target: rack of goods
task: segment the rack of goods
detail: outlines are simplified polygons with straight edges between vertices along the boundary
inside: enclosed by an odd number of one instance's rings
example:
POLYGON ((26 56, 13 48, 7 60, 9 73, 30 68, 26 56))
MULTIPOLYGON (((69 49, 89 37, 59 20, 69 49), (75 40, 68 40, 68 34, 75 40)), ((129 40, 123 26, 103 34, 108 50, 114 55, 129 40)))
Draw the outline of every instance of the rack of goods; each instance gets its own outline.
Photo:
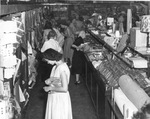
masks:
POLYGON ((1 5, 1 8, 5 7, 6 8, 2 10, 0 14, 1 17, 0 22, 0 28, 1 26, 0 33, 0 117, 4 119, 19 119, 21 118, 21 114, 24 108, 27 104, 29 100, 30 94, 30 92, 36 82, 37 70, 36 50, 40 48, 40 44, 42 37, 42 28, 44 23, 43 14, 43 8, 38 6, 35 7, 30 5, 25 5, 21 8, 18 6, 22 6, 18 4, 18 5, 1 5), (17 7, 15 9, 11 11, 12 7, 15 6, 17 7))

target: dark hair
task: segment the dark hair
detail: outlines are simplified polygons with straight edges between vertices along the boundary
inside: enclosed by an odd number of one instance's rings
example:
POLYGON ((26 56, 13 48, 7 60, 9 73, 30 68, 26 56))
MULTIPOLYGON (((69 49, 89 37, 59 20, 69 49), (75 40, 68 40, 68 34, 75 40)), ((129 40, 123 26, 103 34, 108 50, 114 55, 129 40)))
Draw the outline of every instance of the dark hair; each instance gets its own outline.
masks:
POLYGON ((132 119, 144 119, 144 113, 139 111, 135 114, 134 114, 132 119))
POLYGON ((146 113, 150 115, 150 103, 147 104, 143 107, 141 109, 144 114, 146 114, 146 113))
POLYGON ((48 39, 53 38, 57 36, 56 32, 52 29, 53 30, 50 30, 47 36, 48 39))
POLYGON ((46 59, 59 61, 60 60, 61 60, 63 55, 55 50, 50 48, 51 49, 47 49, 43 54, 42 52, 42 57, 46 59))
POLYGON ((81 16, 79 16, 79 20, 82 21, 84 21, 84 18, 81 16))
POLYGON ((46 22, 44 28, 45 29, 52 29, 52 25, 51 22, 47 21, 46 22))
POLYGON ((65 28, 60 28, 60 33, 64 33, 65 32, 65 28))
POLYGON ((71 21, 67 20, 60 23, 61 24, 67 26, 71 25, 70 24, 70 22, 71 21))

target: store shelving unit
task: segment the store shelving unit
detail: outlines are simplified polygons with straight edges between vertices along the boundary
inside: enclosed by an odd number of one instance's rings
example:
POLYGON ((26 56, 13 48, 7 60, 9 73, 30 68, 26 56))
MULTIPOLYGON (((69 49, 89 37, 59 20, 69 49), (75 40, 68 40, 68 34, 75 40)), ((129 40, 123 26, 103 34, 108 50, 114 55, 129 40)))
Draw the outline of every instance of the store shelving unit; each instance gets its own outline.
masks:
MULTIPOLYGON (((20 20, 17 22, 24 25, 22 28, 22 32, 24 32, 18 35, 22 35, 20 37, 20 41, 18 41, 18 47, 17 47, 15 55, 17 56, 17 58, 21 60, 21 62, 17 73, 15 79, 14 83, 12 82, 13 80, 12 78, 8 80, 4 79, 5 82, 10 81, 11 98, 16 100, 16 103, 18 103, 18 107, 15 108, 20 109, 21 113, 27 104, 29 100, 30 94, 31 89, 29 87, 29 83, 31 76, 32 71, 30 71, 29 66, 28 42, 33 44, 33 33, 34 33, 38 36, 34 36, 38 39, 40 38, 40 33, 42 34, 41 30, 43 21, 40 15, 42 14, 42 10, 43 6, 40 4, 34 4, 23 2, 20 3, 18 2, 11 3, 5 4, 4 5, 2 1, 2 4, 0 4, 0 18, 5 21, 12 21, 12 17, 17 18, 20 20), (22 95, 22 99, 24 100, 20 100, 20 94, 22 95), (22 54, 24 54, 24 58, 25 58, 23 61, 22 54), (23 21, 24 19, 25 23, 26 24, 23 24, 23 21), (22 12, 25 16, 23 18, 22 12)), ((20 119, 20 115, 15 115, 16 117, 16 119, 20 119)))
MULTIPOLYGON (((113 112, 115 117, 118 119, 123 119, 123 117, 117 108, 115 110, 114 105, 113 101, 112 103, 111 94, 111 90, 108 91, 108 84, 106 80, 105 81, 105 76, 104 76, 96 69, 94 67, 92 63, 86 54, 85 55, 86 59, 85 66, 85 82, 90 95, 94 106, 98 116, 101 119, 101 118, 110 119, 111 115, 111 112, 113 112)), ((87 32, 92 36, 92 40, 94 40, 96 44, 97 43, 101 44, 101 45, 109 50, 109 51, 114 53, 112 48, 109 46, 100 38, 92 33, 93 32, 89 31, 87 32)))

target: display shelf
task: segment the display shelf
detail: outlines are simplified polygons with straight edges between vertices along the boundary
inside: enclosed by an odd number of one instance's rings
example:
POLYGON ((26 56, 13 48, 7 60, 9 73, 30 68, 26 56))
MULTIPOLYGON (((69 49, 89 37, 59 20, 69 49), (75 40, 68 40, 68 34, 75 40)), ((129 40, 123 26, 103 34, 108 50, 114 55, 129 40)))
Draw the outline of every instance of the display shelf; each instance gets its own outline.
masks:
MULTIPOLYGON (((138 51, 129 46, 127 47, 132 51, 133 51, 134 54, 137 54, 143 58, 147 60, 149 59, 146 57, 147 56, 138 51)), ((150 56, 150 53, 149 54, 150 56)))
POLYGON ((147 71, 147 77, 150 78, 150 71, 149 73, 150 69, 150 52, 145 51, 141 51, 141 52, 134 49, 129 46, 128 47, 133 53, 137 54, 148 61, 148 65, 146 66, 148 66, 147 71))
POLYGON ((111 90, 108 90, 108 84, 105 79, 105 75, 104 77, 97 69, 96 70, 86 55, 85 53, 86 58, 85 65, 85 80, 86 86, 90 95, 92 101, 95 109, 99 118, 102 119, 100 118, 110 119, 112 115, 112 112, 115 117, 115 119, 123 119, 123 115, 119 112, 119 110, 116 105, 112 105, 115 103, 111 100, 111 90))
POLYGON ((105 79, 105 76, 104 76, 94 67, 87 54, 86 52, 85 55, 85 82, 92 101, 95 109, 99 118, 101 118, 110 119, 112 111, 113 111, 114 115, 115 115, 116 119, 123 119, 123 117, 117 108, 113 108, 112 103, 114 103, 110 100, 111 96, 110 89, 108 92, 108 84, 105 79))
POLYGON ((94 41, 95 39, 98 43, 102 44, 102 46, 106 48, 113 53, 117 52, 116 51, 104 41, 101 39, 104 37, 99 37, 93 33, 89 30, 86 31, 94 38, 94 41))
MULTIPOLYGON (((112 86, 114 85, 110 85, 108 81, 110 80, 107 80, 105 74, 102 73, 102 71, 100 71, 99 67, 95 68, 92 63, 93 62, 88 59, 88 54, 85 53, 86 57, 86 85, 91 96, 92 101, 98 115, 99 115, 99 119, 100 118, 110 119, 112 116, 116 119, 123 119, 124 117, 124 116, 119 110, 119 109, 115 103, 112 99, 112 97, 111 86, 114 88, 116 88, 112 86), (103 111, 102 109, 101 107, 103 107, 103 111)), ((117 77, 117 82, 120 76, 125 74, 128 75, 140 85, 140 87, 144 89, 144 86, 145 88, 147 84, 144 79, 144 78, 140 72, 142 70, 143 72, 143 69, 137 69, 133 67, 131 62, 126 59, 123 55, 119 54, 106 43, 102 40, 103 38, 96 35, 89 30, 86 31, 90 34, 91 40, 95 41, 95 44, 101 44, 103 48, 109 51, 108 54, 111 55, 112 55, 111 59, 104 59, 107 60, 111 63, 109 64, 103 65, 105 66, 112 65, 113 70, 114 68, 115 73, 111 73, 117 75, 115 79, 115 81, 117 77), (116 72, 116 67, 119 72, 116 72), (118 77, 117 73, 118 74, 120 75, 118 77), (123 72, 122 73, 122 74, 119 73, 123 72)), ((140 52, 135 52, 135 54, 138 54, 147 59, 144 55, 139 53, 140 52)), ((111 69, 110 67, 110 69, 107 67, 110 71, 111 69)), ((102 62, 101 64, 98 66, 101 66, 102 62)), ((112 81, 114 80, 113 78, 112 81)))
MULTIPOLYGON (((122 61, 132 69, 136 69, 133 67, 133 63, 128 60, 123 56, 117 53, 117 51, 110 46, 104 41, 102 40, 103 38, 96 35, 89 30, 86 31, 93 37, 93 40, 95 40, 99 43, 103 45, 102 46, 106 48, 106 49, 112 53, 112 55, 114 55, 122 61)), ((137 54, 143 58, 147 60, 148 60, 148 68, 147 68, 149 72, 150 68, 150 53, 145 53, 137 51, 129 46, 126 47, 128 48, 132 51, 133 51, 134 54, 137 54)), ((148 77, 150 77, 150 74, 148 74, 148 77)))
POLYGON ((115 119, 117 118, 118 119, 124 119, 124 118, 117 106, 110 98, 107 98, 107 101, 112 111, 113 112, 111 116, 115 117, 115 119), (115 108, 114 109, 114 107, 115 107, 115 108))
MULTIPOLYGON (((30 95, 31 90, 33 86, 29 85, 29 81, 31 81, 31 77, 32 81, 36 82, 36 68, 35 64, 36 62, 35 55, 33 52, 35 46, 33 39, 35 40, 35 37, 37 37, 36 40, 37 43, 42 37, 39 36, 42 35, 42 25, 43 15, 42 17, 43 10, 41 5, 37 5, 19 4, 14 4, 10 5, 0 5, 0 9, 1 25, 5 25, 10 29, 11 29, 11 25, 6 25, 6 24, 10 22, 14 24, 17 28, 15 28, 19 31, 15 32, 19 37, 15 37, 15 44, 11 39, 7 40, 10 42, 7 44, 11 44, 13 48, 14 46, 15 52, 11 55, 15 56, 14 62, 16 60, 16 64, 10 66, 15 68, 12 77, 5 77, 3 78, 4 82, 8 82, 9 83, 8 90, 10 87, 10 94, 15 100, 17 104, 13 106, 17 109, 14 110, 20 110, 19 114, 21 115, 22 112, 25 108, 28 103, 30 95), (30 49, 28 48, 29 44, 31 45, 30 49), (32 77, 29 74, 33 73, 32 77), (16 26, 16 22, 18 23, 17 26, 16 26), (35 34, 33 35, 30 34, 35 34)), ((11 67, 6 68, 7 64, 5 62, 5 65, 1 67, 1 74, 5 74, 3 70, 8 69, 11 67)), ((5 83, 1 84, 1 88, 3 86, 4 88, 4 84, 5 83)), ((6 47, 4 47, 4 50, 6 50, 6 47)), ((3 42, 6 40, 4 38, 3 42)), ((11 72, 9 71, 8 75, 11 72)), ((11 34, 10 37, 8 38, 11 38, 11 34)), ((7 108, 7 104, 6 107, 4 108, 7 108)), ((6 94, 1 94, 4 95, 6 94)))
POLYGON ((132 66, 131 62, 129 62, 126 60, 124 60, 124 58, 116 53, 118 52, 110 46, 104 41, 102 39, 104 38, 100 37, 99 37, 93 33, 89 30, 86 31, 93 37, 93 40, 95 40, 99 43, 103 45, 102 46, 106 48, 106 49, 112 53, 112 55, 114 55, 121 60, 127 65, 129 66, 127 67, 133 68, 133 64, 132 66))
POLYGON ((104 88, 106 88, 105 84, 102 79, 100 79, 102 80, 98 79, 103 77, 99 77, 99 76, 98 72, 94 69, 91 63, 91 61, 90 63, 87 59, 85 62, 85 77, 86 75, 85 80, 85 82, 89 93, 91 97, 91 99, 93 103, 95 109, 99 118, 105 118, 105 95, 106 89, 104 88))
POLYGON ((121 61, 118 62, 118 66, 120 63, 125 65, 123 66, 126 67, 127 67, 131 70, 126 71, 128 72, 124 71, 127 73, 134 79, 136 80, 139 85, 143 88, 147 85, 146 81, 144 81, 144 77, 142 76, 136 76, 137 75, 139 75, 136 73, 140 73, 138 74, 141 75, 140 72, 147 72, 147 76, 149 77, 150 76, 150 72, 148 72, 150 69, 150 59, 149 61, 150 56, 149 53, 142 53, 137 51, 133 49, 129 46, 128 45, 126 49, 129 48, 133 50, 134 50, 134 56, 135 54, 140 56, 145 59, 148 60, 148 68, 134 68, 133 62, 131 61, 127 58, 125 58, 125 56, 119 53, 119 54, 115 51, 117 50, 112 49, 111 46, 110 46, 101 39, 103 38, 96 35, 90 31, 88 31, 88 32, 93 35, 90 35, 94 38, 91 40, 99 41, 99 43, 104 44, 106 44, 102 46, 107 49, 110 53, 113 56, 111 57, 115 57, 121 61), (133 74, 137 74, 135 75, 133 75, 133 74), (135 76, 136 78, 134 78, 135 76), (137 77, 140 77, 140 78, 139 78, 137 77), (140 79, 141 78, 141 82, 140 79))

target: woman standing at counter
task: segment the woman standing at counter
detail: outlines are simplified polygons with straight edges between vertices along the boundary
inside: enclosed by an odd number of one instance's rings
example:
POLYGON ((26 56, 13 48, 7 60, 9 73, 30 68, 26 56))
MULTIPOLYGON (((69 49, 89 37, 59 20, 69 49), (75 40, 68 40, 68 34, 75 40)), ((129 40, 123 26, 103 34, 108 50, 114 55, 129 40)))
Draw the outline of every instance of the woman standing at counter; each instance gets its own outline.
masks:
POLYGON ((84 43, 83 39, 85 38, 85 33, 86 32, 82 31, 78 34, 80 35, 75 39, 75 41, 72 46, 73 49, 74 47, 74 52, 72 60, 72 73, 75 74, 76 80, 75 84, 80 84, 80 75, 83 74, 84 68, 83 70, 84 66, 84 58, 83 60, 84 56, 84 55, 82 51, 83 47, 82 49, 82 44, 84 43))
MULTIPOLYGON (((65 26, 66 28, 64 29, 66 29, 64 33, 64 34, 66 38, 64 42, 64 52, 63 53, 65 62, 66 62, 69 64, 67 65, 71 67, 72 63, 72 61, 73 49, 71 47, 74 41, 74 35, 72 27, 70 27, 70 23, 67 23, 65 26)), ((64 27, 64 25, 62 26, 64 27)))

